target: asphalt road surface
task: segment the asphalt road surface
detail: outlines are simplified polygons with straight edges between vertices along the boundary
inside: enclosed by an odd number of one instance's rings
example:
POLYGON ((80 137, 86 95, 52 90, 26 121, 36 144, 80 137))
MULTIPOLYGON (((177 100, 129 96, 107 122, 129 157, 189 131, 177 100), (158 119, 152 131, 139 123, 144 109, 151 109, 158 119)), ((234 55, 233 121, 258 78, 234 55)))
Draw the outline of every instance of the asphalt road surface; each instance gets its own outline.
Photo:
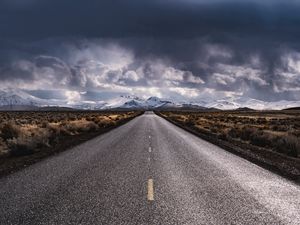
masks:
POLYGON ((289 181, 201 139, 179 128, 150 112, 149 112, 118 128, 85 143, 35 164, 0 180, 0 225, 13 224, 64 224, 164 224, 223 224, 277 224, 300 224, 300 187, 289 181))

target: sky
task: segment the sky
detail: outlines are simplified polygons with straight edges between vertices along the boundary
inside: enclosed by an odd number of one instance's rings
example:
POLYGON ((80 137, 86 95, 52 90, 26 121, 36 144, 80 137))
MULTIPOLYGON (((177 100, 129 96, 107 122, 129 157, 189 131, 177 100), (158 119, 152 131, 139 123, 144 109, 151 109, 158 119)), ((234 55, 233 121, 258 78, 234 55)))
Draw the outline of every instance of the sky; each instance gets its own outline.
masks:
POLYGON ((154 96, 163 98, 190 101, 213 100, 237 96, 253 98, 265 101, 300 100, 300 2, 295 0, 150 0, 0 0, 0 89, 16 88, 43 99, 64 99, 78 101, 98 101, 125 94, 135 95, 143 98, 154 96))

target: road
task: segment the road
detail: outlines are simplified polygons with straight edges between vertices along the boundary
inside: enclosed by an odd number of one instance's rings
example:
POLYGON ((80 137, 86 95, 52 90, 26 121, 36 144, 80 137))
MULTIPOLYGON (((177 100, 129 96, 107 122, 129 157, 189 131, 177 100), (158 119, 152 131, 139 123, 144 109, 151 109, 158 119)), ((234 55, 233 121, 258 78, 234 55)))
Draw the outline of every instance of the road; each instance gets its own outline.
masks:
POLYGON ((300 224, 300 187, 285 179, 201 139, 179 128, 150 112, 135 119, 120 127, 76 147, 46 159, 0 180, 0 224, 64 224, 164 224, 223 224, 300 224))

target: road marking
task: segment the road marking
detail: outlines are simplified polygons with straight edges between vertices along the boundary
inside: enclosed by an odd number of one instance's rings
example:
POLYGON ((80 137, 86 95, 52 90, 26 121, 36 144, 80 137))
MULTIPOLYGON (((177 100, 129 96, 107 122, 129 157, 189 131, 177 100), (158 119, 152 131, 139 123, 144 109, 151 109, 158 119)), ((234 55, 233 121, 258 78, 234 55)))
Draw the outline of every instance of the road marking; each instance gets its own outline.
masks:
POLYGON ((151 147, 149 147, 149 151, 151 154, 152 149, 151 151, 151 147))
POLYGON ((153 180, 154 179, 149 179, 148 182, 148 193, 147 197, 148 201, 153 201, 154 199, 154 192, 153 185, 154 187, 153 180))
POLYGON ((148 157, 148 161, 150 162, 150 157, 148 157))
POLYGON ((149 140, 151 138, 150 134, 149 136, 149 140))

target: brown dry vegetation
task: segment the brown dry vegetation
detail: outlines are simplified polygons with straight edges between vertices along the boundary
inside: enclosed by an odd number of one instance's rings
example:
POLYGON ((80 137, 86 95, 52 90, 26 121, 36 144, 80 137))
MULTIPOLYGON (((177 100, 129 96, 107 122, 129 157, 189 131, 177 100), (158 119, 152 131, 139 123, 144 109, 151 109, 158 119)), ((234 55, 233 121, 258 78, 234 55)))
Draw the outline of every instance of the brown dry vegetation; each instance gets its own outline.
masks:
POLYGON ((231 142, 241 142, 250 145, 268 149, 295 158, 300 157, 300 113, 294 112, 276 111, 271 112, 163 112, 162 115, 172 120, 193 128, 202 133, 213 136, 220 139, 231 142))
POLYGON ((140 112, 0 112, 0 158, 4 158, 28 155, 51 148, 68 139, 88 133, 96 133, 117 125, 140 114, 140 112))

